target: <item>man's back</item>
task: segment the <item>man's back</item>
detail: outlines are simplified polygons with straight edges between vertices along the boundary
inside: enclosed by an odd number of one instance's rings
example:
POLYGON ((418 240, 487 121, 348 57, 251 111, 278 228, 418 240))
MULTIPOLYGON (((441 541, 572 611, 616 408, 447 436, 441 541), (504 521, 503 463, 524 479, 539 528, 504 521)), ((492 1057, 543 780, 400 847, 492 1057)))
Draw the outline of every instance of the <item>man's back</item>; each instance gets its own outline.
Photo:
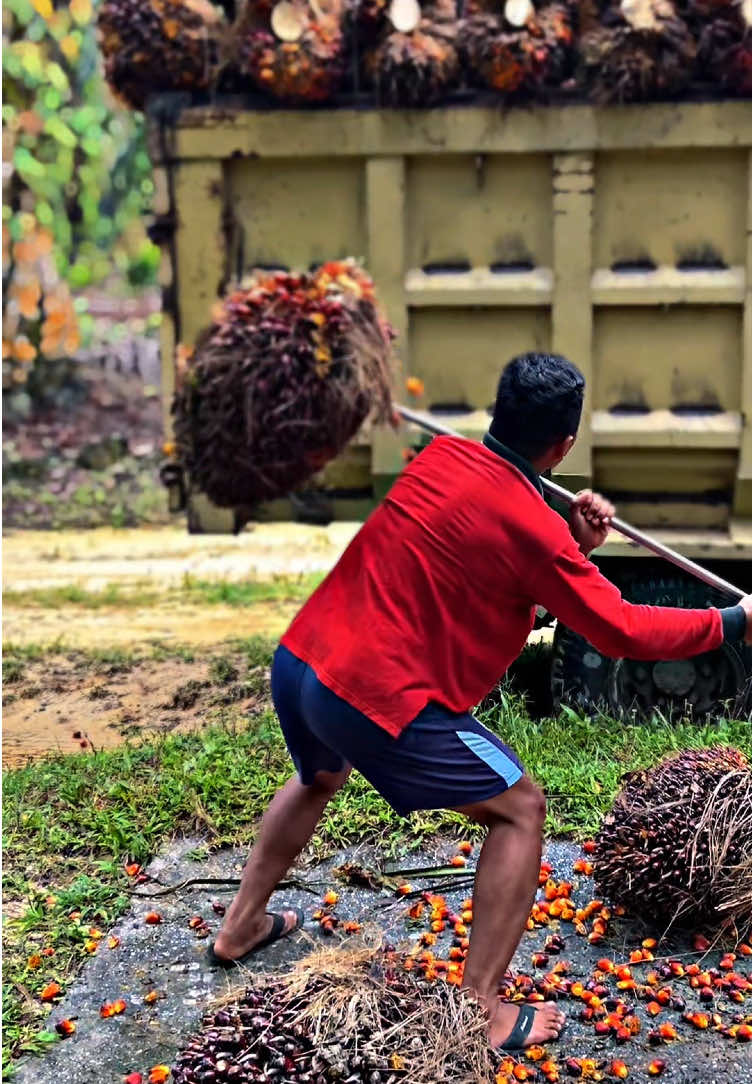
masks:
POLYGON ((534 601, 529 572, 548 559, 570 536, 565 523, 547 507, 536 487, 517 468, 479 443, 453 438, 438 438, 415 459, 350 545, 340 562, 299 614, 282 642, 315 668, 322 681, 391 732, 397 733, 432 699, 458 712, 466 710, 485 695, 520 651, 532 626, 534 601))

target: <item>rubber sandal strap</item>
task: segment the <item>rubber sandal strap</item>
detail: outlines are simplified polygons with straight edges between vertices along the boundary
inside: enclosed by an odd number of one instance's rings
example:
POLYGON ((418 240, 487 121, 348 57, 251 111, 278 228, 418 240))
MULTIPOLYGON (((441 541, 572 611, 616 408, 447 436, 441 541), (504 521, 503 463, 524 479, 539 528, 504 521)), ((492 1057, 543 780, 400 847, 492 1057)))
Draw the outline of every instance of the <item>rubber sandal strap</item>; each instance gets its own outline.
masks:
POLYGON ((500 1045, 499 1050, 509 1050, 522 1049, 534 1023, 536 1009, 530 1005, 522 1005, 519 1010, 515 1025, 505 1042, 500 1045))
POLYGON ((303 926, 305 919, 303 912, 300 908, 285 908, 294 912, 296 916, 296 923, 291 927, 287 929, 283 913, 271 913, 272 921, 272 926, 269 934, 242 956, 232 960, 220 957, 215 952, 213 943, 208 946, 207 955, 211 965, 226 968, 243 965, 257 953, 283 937, 294 932, 303 926))

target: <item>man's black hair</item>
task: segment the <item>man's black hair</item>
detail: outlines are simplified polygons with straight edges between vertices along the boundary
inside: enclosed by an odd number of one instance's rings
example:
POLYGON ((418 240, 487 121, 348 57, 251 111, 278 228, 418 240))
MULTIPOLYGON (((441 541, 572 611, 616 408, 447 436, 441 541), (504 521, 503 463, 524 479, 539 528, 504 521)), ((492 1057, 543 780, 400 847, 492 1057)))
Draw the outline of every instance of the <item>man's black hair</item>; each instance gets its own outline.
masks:
POLYGON ((494 412, 490 428, 491 435, 528 460, 538 458, 554 445, 577 432, 582 410, 585 382, 584 377, 575 365, 560 355, 531 352, 519 356, 510 361, 503 371, 499 381, 494 412))

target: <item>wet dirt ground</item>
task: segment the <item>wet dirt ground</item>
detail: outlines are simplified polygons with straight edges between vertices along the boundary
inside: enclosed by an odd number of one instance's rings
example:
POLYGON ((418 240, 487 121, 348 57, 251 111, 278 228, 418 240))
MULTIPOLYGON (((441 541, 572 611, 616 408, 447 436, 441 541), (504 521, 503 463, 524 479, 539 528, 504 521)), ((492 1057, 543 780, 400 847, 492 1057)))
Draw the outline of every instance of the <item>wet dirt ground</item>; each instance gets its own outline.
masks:
MULTIPOLYGON (((3 543, 3 590, 13 594, 3 605, 3 641, 18 645, 63 645, 66 651, 24 665, 23 680, 4 689, 3 752, 6 767, 52 751, 75 751, 79 745, 74 733, 87 733, 95 748, 110 747, 138 731, 155 732, 191 728, 211 720, 217 705, 205 690, 193 706, 179 710, 169 708, 172 692, 191 681, 205 681, 211 659, 228 639, 280 636, 301 603, 277 598, 238 605, 185 600, 180 589, 188 580, 215 583, 261 582, 328 571, 360 525, 336 523, 326 528, 292 524, 259 525, 236 536, 188 535, 183 526, 150 529, 7 533, 3 543), (108 675, 76 655, 76 651, 126 650, 162 648, 170 650, 184 644, 193 650, 193 662, 180 657, 143 661, 108 675), (94 607, 59 600, 70 587, 93 593, 115 588, 119 601, 94 607), (48 606, 40 602, 39 591, 57 591, 60 595, 48 606), (148 604, 134 606, 133 597, 150 596, 148 604)), ((241 699, 234 707, 241 712, 249 704, 241 699)))
POLYGON ((267 703, 267 668, 250 668, 242 652, 226 649, 204 652, 195 658, 146 659, 130 664, 94 664, 85 656, 75 653, 55 655, 24 665, 22 680, 7 685, 3 695, 3 767, 17 767, 41 755, 53 752, 78 753, 83 739, 95 750, 112 748, 127 739, 144 738, 166 733, 192 731, 221 719, 228 724, 254 713, 267 703), (212 681, 212 662, 220 658, 234 667, 238 677, 228 684, 212 681))

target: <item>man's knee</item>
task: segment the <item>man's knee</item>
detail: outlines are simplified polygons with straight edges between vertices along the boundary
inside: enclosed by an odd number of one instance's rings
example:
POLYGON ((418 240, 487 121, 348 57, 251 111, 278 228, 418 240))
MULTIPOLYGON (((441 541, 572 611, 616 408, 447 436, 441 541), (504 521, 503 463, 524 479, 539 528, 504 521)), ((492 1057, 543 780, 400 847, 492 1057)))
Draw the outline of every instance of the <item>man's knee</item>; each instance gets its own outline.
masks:
POLYGON ((543 827, 546 814, 546 800, 542 791, 526 775, 501 794, 477 806, 469 807, 459 810, 490 827, 497 822, 513 823, 523 829, 540 831, 543 827))
POLYGON ((324 795, 331 797, 345 784, 351 771, 350 765, 348 765, 340 771, 334 772, 320 771, 316 773, 312 786, 324 795))

